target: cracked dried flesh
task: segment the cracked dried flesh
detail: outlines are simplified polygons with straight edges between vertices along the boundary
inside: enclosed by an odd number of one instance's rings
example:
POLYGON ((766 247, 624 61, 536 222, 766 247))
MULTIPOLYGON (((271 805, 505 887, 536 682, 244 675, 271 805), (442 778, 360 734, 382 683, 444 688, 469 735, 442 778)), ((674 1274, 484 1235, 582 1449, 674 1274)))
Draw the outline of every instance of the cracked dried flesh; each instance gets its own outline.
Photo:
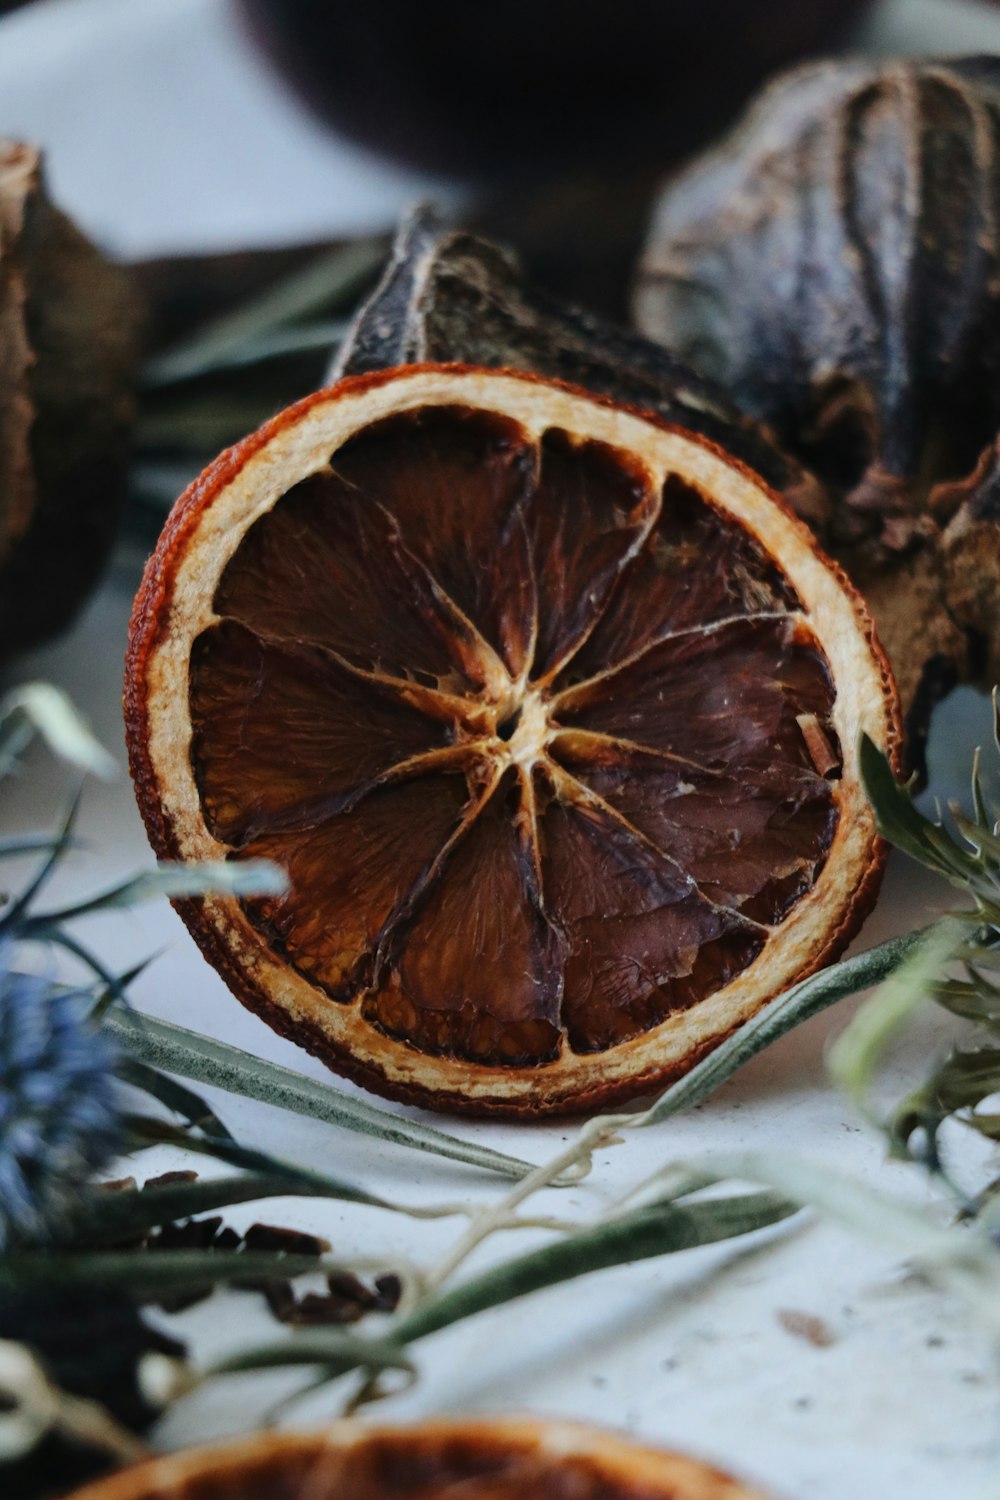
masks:
MULTIPOLYGON (((768 963, 847 839, 861 852, 848 887, 837 877, 823 928, 788 972, 797 978, 844 936, 879 859, 873 830, 837 829, 861 817, 837 669, 823 643, 822 615, 756 533, 700 479, 665 461, 655 441, 608 441, 609 408, 523 378, 469 374, 438 380, 445 393, 394 409, 384 381, 344 383, 373 414, 265 505, 244 503, 238 537, 220 545, 211 594, 199 568, 200 610, 175 589, 170 618, 139 596, 130 670, 152 682, 161 641, 185 654, 187 828, 200 827, 202 851, 272 859, 289 874, 288 893, 243 904, 239 945, 218 965, 244 999, 346 1071, 404 1097, 511 1112, 579 1106, 597 1092, 619 1095, 691 1060, 730 1026, 685 1025, 768 963), (676 1033, 660 1054, 649 1046, 665 1028, 676 1033)), ((792 520, 755 488, 770 534, 794 533, 808 583, 817 567, 844 605, 836 639, 853 623, 869 731, 886 744, 894 735, 890 689, 862 613, 792 520)), ((160 850, 191 854, 199 840, 175 836, 185 817, 158 823, 143 806, 160 850)), ((190 908, 195 934, 218 963, 202 907, 190 908)), ((159 775, 159 806, 178 798, 168 771, 159 775)), ((170 565, 184 550, 167 530, 170 565)), ((695 457, 707 450, 669 434, 695 457)), ((147 730, 132 722, 133 752, 147 730)))

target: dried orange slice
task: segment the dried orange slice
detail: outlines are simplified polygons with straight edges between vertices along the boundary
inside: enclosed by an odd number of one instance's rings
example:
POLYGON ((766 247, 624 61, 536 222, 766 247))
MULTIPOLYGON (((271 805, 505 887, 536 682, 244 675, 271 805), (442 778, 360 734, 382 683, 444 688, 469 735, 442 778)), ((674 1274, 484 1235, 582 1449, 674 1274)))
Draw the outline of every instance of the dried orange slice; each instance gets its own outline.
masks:
POLYGON ((293 407, 222 458, 179 500, 148 566, 132 619, 125 701, 130 757, 140 805, 156 852, 165 857, 271 857, 291 876, 288 896, 242 903, 226 897, 179 905, 201 948, 245 1004, 346 1074, 390 1095, 447 1108, 517 1114, 582 1108, 635 1093, 682 1071, 772 996, 838 952, 873 900, 883 854, 857 775, 858 730, 892 751, 898 735, 893 684, 862 603, 806 530, 751 473, 702 440, 580 391, 526 375, 425 365, 348 380, 293 407))
POLYGON ((686 1457, 637 1446, 609 1433, 569 1422, 506 1418, 492 1420, 447 1418, 408 1427, 365 1427, 353 1422, 338 1423, 314 1435, 267 1435, 240 1443, 160 1457, 84 1488, 72 1500, 458 1500, 571 1500, 761 1500, 758 1494, 712 1467, 686 1457))

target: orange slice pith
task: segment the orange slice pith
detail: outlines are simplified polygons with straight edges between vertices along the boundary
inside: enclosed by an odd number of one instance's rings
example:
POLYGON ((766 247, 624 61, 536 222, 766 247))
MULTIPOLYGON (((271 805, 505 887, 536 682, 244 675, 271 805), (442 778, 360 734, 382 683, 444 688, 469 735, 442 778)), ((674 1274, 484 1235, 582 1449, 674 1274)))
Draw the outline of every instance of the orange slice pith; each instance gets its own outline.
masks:
POLYGON ((761 1500, 758 1494, 716 1469, 691 1458, 636 1445, 607 1432, 572 1422, 518 1418, 487 1419, 454 1417, 428 1421, 412 1427, 365 1427, 353 1422, 337 1423, 314 1435, 266 1435, 235 1444, 163 1456, 100 1481, 79 1492, 72 1500, 443 1500, 461 1495, 463 1500, 761 1500))
POLYGON ((289 871, 290 894, 277 900, 180 902, 182 915, 206 954, 243 1002, 344 1073, 392 1096, 448 1108, 514 1115, 579 1109, 625 1097, 679 1074, 774 995, 836 954, 874 900, 883 854, 857 775, 858 730, 892 753, 899 739, 894 689, 863 604, 806 531, 753 475, 704 442, 581 391, 510 372, 423 365, 350 380, 299 403, 217 462, 178 502, 147 569, 133 615, 125 689, 129 754, 140 807, 158 855, 190 859, 268 855, 289 871))

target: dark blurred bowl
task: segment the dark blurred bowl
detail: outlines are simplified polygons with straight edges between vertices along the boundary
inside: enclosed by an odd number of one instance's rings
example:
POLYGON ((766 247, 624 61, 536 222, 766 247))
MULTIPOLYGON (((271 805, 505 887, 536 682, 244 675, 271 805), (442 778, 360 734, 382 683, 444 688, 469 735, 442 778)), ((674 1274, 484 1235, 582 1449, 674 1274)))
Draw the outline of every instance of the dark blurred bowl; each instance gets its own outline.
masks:
POLYGON ((766 75, 800 57, 833 48, 843 41, 871 0, 811 0, 795 6, 768 0, 521 0, 495 5, 485 0, 237 0, 255 38, 311 107, 340 132, 411 165, 463 176, 485 177, 537 175, 614 161, 671 163, 726 125, 766 75))

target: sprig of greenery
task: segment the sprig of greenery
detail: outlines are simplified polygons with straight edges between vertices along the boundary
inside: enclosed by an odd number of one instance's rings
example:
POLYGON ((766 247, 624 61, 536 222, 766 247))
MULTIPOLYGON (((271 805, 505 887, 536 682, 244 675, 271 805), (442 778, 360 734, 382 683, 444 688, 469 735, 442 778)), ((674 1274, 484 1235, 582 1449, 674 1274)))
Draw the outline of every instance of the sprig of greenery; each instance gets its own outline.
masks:
MULTIPOLYGON (((142 1300, 159 1292, 298 1276, 345 1266, 331 1258, 248 1251, 164 1250, 147 1256, 98 1246, 189 1216, 274 1194, 335 1198, 398 1211, 400 1207, 351 1184, 283 1162, 234 1140, 213 1110, 180 1076, 508 1176, 507 1190, 480 1209, 448 1204, 416 1212, 468 1212, 471 1220, 436 1265, 415 1268, 400 1257, 368 1257, 348 1265, 355 1272, 374 1262, 397 1271, 406 1289, 398 1313, 380 1316, 375 1331, 303 1330, 233 1355, 185 1383, 281 1366, 309 1370, 310 1387, 358 1371, 364 1381, 354 1400, 376 1396, 385 1371, 414 1372, 412 1346, 456 1322, 562 1282, 643 1258, 671 1254, 776 1228, 808 1207, 880 1243, 959 1296, 984 1328, 1000 1340, 1000 1258, 990 1200, 984 1195, 979 1222, 965 1228, 949 1221, 948 1209, 976 1210, 956 1196, 941 1165, 936 1136, 944 1120, 954 1115, 991 1138, 1000 1134, 998 1118, 978 1108, 1000 1085, 1000 945, 1000 833, 975 767, 972 817, 951 808, 951 826, 924 818, 874 746, 864 745, 862 765, 881 831, 965 894, 969 909, 923 930, 896 938, 807 979, 777 999, 643 1112, 591 1119, 552 1159, 536 1167, 460 1141, 227 1046, 115 1005, 104 1010, 101 1022, 124 1051, 123 1076, 187 1122, 184 1128, 146 1115, 128 1120, 135 1150, 157 1141, 212 1155, 239 1170, 222 1178, 121 1190, 84 1203, 47 1255, 15 1254, 0 1258, 0 1286, 117 1285, 142 1300), (932 1169, 946 1196, 936 1205, 917 1207, 799 1158, 775 1153, 716 1153, 667 1164, 592 1222, 577 1223, 524 1213, 535 1194, 589 1172, 595 1155, 638 1129, 655 1128, 706 1097, 755 1054, 808 1017, 873 983, 880 986, 830 1053, 832 1077, 902 1158, 932 1169), (886 1119, 872 1102, 874 1080, 900 1026, 930 998, 986 1038, 982 1045, 955 1051, 886 1119), (462 1274, 468 1256, 494 1234, 531 1226, 549 1231, 551 1241, 472 1275, 462 1274), (959 977, 940 973, 948 958, 959 965, 959 977)), ((104 894, 113 903, 154 891, 154 882, 121 885, 104 894)), ((46 861, 58 860, 72 839, 69 827, 39 848, 46 861)), ((55 924, 98 908, 99 900, 49 913, 55 924)))

